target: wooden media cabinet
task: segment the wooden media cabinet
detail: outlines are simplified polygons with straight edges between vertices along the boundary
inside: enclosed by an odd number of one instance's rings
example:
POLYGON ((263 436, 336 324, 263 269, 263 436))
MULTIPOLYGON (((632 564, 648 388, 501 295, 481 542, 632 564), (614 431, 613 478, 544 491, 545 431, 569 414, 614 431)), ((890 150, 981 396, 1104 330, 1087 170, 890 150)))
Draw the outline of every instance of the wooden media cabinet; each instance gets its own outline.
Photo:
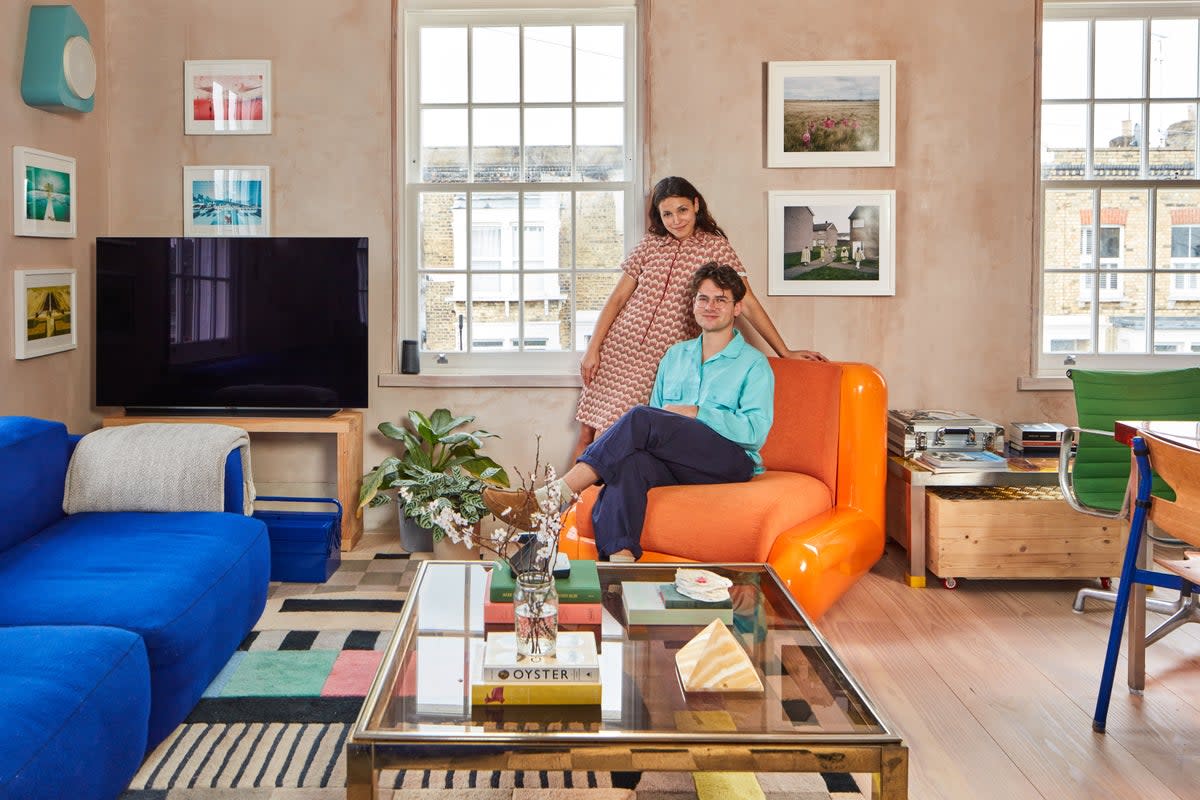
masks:
POLYGON ((102 419, 102 427, 129 425, 141 423, 203 423, 228 425, 241 428, 249 433, 327 434, 336 435, 337 498, 343 507, 341 530, 341 550, 350 551, 362 536, 362 516, 357 513, 360 481, 363 474, 363 437, 361 412, 344 410, 327 417, 194 416, 129 416, 122 412, 102 419))

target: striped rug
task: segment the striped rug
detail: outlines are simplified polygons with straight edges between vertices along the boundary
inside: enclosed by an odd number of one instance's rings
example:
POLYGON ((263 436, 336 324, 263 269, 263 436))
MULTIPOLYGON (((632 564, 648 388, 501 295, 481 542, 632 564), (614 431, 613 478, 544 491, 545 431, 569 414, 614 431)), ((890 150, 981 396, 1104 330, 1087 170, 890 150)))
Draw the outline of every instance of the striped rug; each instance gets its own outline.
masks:
MULTIPOLYGON (((331 800, 345 797, 345 742, 396 623, 417 563, 387 545, 344 554, 340 569, 324 584, 272 584, 267 608, 257 626, 210 685, 192 715, 149 755, 120 800, 331 800)), ((842 774, 809 775, 607 772, 522 772, 403 770, 382 772, 379 783, 381 800, 693 800, 760 800, 862 800, 863 794, 851 776, 842 774)))

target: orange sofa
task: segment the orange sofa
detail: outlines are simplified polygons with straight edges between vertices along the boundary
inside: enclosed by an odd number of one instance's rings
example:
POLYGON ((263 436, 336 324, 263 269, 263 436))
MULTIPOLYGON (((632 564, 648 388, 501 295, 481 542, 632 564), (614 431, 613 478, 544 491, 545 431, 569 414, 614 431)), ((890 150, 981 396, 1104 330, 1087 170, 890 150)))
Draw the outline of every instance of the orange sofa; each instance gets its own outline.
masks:
MULTIPOLYGON (((776 381, 774 423, 761 453, 767 470, 747 483, 661 487, 650 490, 642 537, 643 561, 764 562, 770 563, 811 618, 818 618, 881 557, 884 545, 884 502, 886 471, 886 388, 881 375, 869 364, 818 362, 770 358, 776 381)), ((590 487, 566 514, 559 549, 573 559, 596 559, 591 512, 600 487, 590 487)))

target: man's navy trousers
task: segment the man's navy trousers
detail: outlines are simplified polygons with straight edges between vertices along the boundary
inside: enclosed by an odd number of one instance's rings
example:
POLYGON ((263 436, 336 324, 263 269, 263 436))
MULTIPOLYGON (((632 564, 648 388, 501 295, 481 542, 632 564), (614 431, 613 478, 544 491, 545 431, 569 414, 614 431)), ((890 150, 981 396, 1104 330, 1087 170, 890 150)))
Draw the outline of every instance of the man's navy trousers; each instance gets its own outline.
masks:
POLYGON ((592 466, 604 484, 592 512, 597 549, 601 558, 627 548, 638 558, 642 553, 640 539, 646 512, 648 490, 659 486, 745 482, 754 475, 755 464, 743 448, 696 419, 641 404, 624 414, 583 452, 578 460, 592 466))

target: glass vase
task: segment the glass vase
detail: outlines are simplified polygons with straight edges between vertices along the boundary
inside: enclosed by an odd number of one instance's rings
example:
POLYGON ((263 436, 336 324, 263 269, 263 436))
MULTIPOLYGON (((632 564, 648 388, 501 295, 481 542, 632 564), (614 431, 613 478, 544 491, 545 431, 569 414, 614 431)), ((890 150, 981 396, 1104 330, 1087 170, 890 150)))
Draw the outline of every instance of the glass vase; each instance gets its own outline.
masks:
POLYGON ((517 576, 513 595, 516 647, 518 657, 549 657, 555 655, 558 624, 558 597, 553 578, 545 573, 522 573, 517 576))

